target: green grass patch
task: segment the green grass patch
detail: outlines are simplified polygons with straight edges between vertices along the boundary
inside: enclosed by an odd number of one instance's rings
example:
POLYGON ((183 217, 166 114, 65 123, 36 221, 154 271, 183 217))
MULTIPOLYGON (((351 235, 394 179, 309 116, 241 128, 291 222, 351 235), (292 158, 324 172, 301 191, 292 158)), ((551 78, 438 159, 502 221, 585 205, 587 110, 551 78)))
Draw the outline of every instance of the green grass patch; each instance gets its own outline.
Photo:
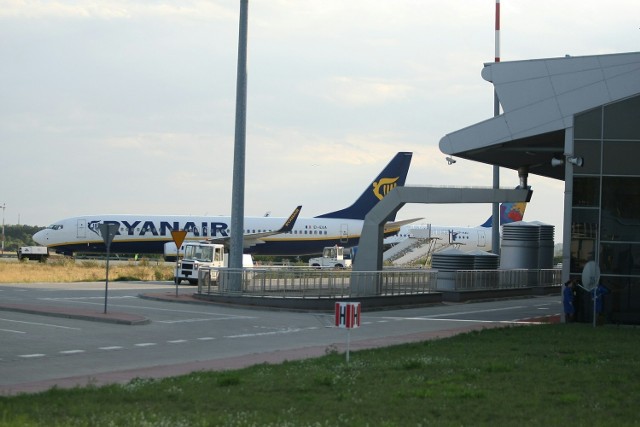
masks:
POLYGON ((546 425, 631 426, 640 424, 637 405, 640 388, 640 329, 631 327, 549 324, 484 330, 444 339, 371 350, 351 352, 349 365, 344 356, 331 349, 323 357, 274 365, 263 364, 240 370, 219 372, 196 372, 189 375, 159 380, 137 379, 126 384, 65 390, 53 389, 43 393, 0 398, 0 426, 384 426, 542 426, 546 425))

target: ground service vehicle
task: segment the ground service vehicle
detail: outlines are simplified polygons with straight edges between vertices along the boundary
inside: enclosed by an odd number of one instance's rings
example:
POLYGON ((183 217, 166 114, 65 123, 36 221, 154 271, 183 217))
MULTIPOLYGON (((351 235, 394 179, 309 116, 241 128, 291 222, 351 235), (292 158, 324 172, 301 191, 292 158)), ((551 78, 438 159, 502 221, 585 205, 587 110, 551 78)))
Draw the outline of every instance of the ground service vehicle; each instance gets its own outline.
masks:
POLYGON ((26 246, 20 247, 17 251, 17 256, 20 261, 25 259, 32 260, 37 260, 41 262, 45 262, 49 256, 49 252, 47 246, 26 246))
MULTIPOLYGON (((225 263, 224 245, 220 244, 204 243, 195 242, 184 244, 184 254, 183 259, 179 260, 176 268, 174 282, 179 285, 184 279, 194 286, 198 283, 198 272, 200 268, 205 267, 213 268, 218 267, 224 267, 225 263)), ((217 270, 211 270, 212 281, 217 280, 217 270)))
POLYGON ((309 266, 317 268, 348 268, 352 266, 351 250, 340 246, 332 246, 324 248, 322 257, 317 257, 309 259, 309 266))

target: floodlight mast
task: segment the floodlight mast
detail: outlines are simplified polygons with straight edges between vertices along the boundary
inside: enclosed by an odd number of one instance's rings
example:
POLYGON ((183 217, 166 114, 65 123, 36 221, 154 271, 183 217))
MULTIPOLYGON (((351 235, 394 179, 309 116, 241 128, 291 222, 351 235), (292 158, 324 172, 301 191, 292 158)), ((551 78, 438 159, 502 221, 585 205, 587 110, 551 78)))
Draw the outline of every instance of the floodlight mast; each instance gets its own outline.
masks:
POLYGON ((2 212, 3 210, 2 217, 2 226, 1 245, 1 254, 4 254, 5 246, 5 216, 6 202, 3 202, 2 207, 2 212))
MULTIPOLYGON (((493 203, 492 208, 492 244, 491 252, 498 255, 500 254, 500 216, 499 203, 493 203)), ((500 0, 496 0, 495 7, 495 63, 500 62, 500 0)), ((499 189, 500 181, 500 173, 499 166, 493 165, 493 189, 499 189)), ((500 105, 497 93, 494 85, 494 117, 500 115, 500 105)))
MULTIPOLYGON (((239 31, 237 77, 234 158, 232 193, 230 251, 228 265, 230 269, 238 269, 242 268, 244 217, 245 161, 246 133, 247 73, 247 54, 248 0, 240 0, 240 16, 239 31)), ((240 276, 233 274, 229 274, 230 281, 229 290, 240 290, 241 284, 240 276)))

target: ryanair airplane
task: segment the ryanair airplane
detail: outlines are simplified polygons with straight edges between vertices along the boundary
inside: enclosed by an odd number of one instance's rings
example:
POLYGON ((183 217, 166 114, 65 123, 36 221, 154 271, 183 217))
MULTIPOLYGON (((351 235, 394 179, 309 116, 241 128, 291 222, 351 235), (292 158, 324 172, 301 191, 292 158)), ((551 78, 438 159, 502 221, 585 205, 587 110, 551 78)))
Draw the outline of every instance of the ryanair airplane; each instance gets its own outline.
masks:
MULTIPOLYGON (((378 176, 368 185, 358 199, 349 207, 310 218, 298 218, 300 206, 288 218, 266 217, 244 217, 244 251, 251 254, 292 256, 321 254, 324 247, 336 245, 353 247, 358 244, 366 214, 395 187, 404 185, 412 157, 412 152, 398 152, 378 176)), ((187 230, 186 240, 228 243, 232 232, 230 228, 231 220, 230 216, 168 216, 154 215, 107 214, 74 217, 61 220, 32 236, 36 242, 58 253, 69 255, 84 252, 102 252, 106 250, 98 225, 105 223, 117 225, 118 231, 111 244, 111 253, 153 253, 164 254, 166 243, 172 244, 171 230, 187 230)), ((390 218, 391 222, 385 223, 385 234, 397 233, 402 225, 413 222, 417 219, 394 222, 395 218, 390 218)))

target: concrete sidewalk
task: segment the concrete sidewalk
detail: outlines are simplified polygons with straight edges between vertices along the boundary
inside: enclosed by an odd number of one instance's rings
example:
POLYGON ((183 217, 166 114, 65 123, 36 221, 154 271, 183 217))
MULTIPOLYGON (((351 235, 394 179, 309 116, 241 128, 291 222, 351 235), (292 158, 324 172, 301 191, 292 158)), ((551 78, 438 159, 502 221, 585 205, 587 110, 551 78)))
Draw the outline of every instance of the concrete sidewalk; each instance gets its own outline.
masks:
MULTIPOLYGON (((59 305, 55 305, 51 301, 47 305, 41 304, 10 304, 0 302, 0 311, 10 311, 49 316, 118 324, 127 325, 143 325, 151 322, 147 317, 137 314, 108 310, 105 314, 103 309, 91 309, 59 305)), ((200 304, 211 304, 211 303, 193 298, 193 290, 182 290, 176 297, 176 291, 142 294, 138 296, 143 298, 174 302, 200 304)))
POLYGON ((149 319, 143 316, 135 314, 120 312, 114 312, 107 310, 107 312, 81 308, 60 306, 29 304, 10 304, 0 303, 0 311, 12 311, 40 315, 65 318, 120 324, 127 325, 139 325, 151 323, 149 319))

